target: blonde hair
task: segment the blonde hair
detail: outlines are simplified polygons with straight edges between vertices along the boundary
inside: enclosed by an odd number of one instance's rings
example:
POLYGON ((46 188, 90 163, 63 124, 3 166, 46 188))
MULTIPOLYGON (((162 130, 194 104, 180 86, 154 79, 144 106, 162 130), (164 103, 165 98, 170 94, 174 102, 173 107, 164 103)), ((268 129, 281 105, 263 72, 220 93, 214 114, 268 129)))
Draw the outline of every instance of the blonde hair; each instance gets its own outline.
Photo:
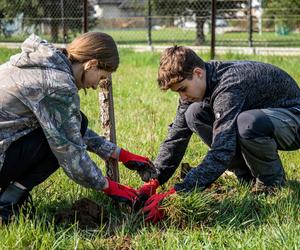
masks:
POLYGON ((88 61, 94 59, 98 60, 98 68, 111 72, 113 72, 117 70, 119 63, 119 56, 116 44, 112 37, 107 34, 100 32, 88 32, 81 35, 72 41, 67 47, 65 52, 67 56, 72 63, 78 62, 83 63, 88 61))

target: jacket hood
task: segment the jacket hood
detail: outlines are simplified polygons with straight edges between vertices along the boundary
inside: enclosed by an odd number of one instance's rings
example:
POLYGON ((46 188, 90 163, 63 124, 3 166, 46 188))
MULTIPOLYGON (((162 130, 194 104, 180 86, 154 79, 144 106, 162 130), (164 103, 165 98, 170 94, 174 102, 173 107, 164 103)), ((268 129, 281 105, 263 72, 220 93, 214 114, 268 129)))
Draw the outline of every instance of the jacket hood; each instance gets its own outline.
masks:
POLYGON ((37 36, 32 34, 24 41, 21 47, 22 51, 21 53, 15 55, 10 58, 10 63, 15 66, 20 68, 41 67, 50 68, 66 72, 72 74, 72 68, 70 63, 66 56, 58 49, 51 44, 37 36))

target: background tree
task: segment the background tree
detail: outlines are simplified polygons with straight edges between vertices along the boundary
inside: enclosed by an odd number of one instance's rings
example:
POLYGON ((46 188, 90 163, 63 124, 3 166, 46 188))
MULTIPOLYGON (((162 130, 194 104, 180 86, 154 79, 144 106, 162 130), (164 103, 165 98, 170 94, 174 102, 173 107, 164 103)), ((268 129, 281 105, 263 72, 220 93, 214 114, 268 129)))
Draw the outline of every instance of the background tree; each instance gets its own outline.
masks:
POLYGON ((298 0, 263 0, 264 17, 270 19, 274 20, 276 25, 280 26, 284 26, 290 30, 300 27, 300 1, 298 0))
MULTIPOLYGON (((19 13, 24 13, 24 20, 23 25, 30 25, 34 24, 36 26, 42 24, 46 26, 50 26, 51 34, 51 38, 52 42, 58 42, 59 32, 62 31, 62 34, 67 34, 70 29, 73 33, 81 32, 82 28, 83 6, 83 0, 20 0, 16 1, 8 0, 0 0, 0 11, 3 15, 5 19, 13 18, 19 13)), ((88 7, 89 13, 89 17, 93 15, 94 10, 90 2, 88 7)), ((90 22, 90 26, 94 23, 90 22)))
MULTIPOLYGON (((211 0, 153 0, 153 8, 156 14, 160 16, 166 16, 171 17, 170 21, 175 16, 181 17, 188 16, 194 16, 196 24, 196 38, 195 45, 201 45, 205 42, 204 27, 205 21, 210 20, 211 12, 211 0)), ((217 1, 217 10, 223 10, 218 13, 218 17, 234 17, 239 9, 245 8, 248 1, 246 0, 228 0, 224 1, 217 1)))

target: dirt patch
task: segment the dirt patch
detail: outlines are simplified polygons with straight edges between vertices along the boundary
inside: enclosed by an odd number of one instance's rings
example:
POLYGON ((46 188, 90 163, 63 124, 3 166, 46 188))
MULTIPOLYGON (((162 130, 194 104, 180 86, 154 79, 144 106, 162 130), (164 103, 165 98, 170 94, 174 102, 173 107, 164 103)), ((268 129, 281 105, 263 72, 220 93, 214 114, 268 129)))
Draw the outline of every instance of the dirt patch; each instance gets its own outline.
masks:
POLYGON ((71 207, 72 208, 67 208, 63 210, 58 211, 55 215, 55 225, 69 225, 77 222, 80 229, 96 229, 102 224, 108 221, 109 216, 104 207, 87 198, 83 198, 74 202, 71 207))
POLYGON ((128 235, 126 235, 122 237, 113 236, 113 237, 108 239, 107 243, 108 245, 108 249, 121 250, 128 250, 133 249, 131 243, 131 237, 128 235))

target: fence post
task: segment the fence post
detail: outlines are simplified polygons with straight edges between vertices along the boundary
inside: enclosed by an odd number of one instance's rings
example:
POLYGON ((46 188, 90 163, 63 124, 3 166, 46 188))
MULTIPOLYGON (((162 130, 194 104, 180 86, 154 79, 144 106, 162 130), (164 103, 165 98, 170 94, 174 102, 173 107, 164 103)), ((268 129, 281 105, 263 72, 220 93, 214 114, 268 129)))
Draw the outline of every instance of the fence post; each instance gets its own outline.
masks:
POLYGON ((248 6, 249 4, 248 9, 248 45, 249 47, 253 47, 253 25, 252 8, 252 0, 248 0, 248 6))
POLYGON ((211 59, 215 59, 215 33, 216 25, 215 27, 216 21, 216 1, 218 0, 212 0, 211 13, 211 55, 211 59))
POLYGON ((60 0, 61 14, 62 23, 63 31, 63 40, 66 45, 67 42, 67 35, 65 22, 64 13, 64 0, 60 0))
POLYGON ((87 7, 88 3, 87 5, 87 0, 83 0, 83 31, 84 33, 88 32, 88 13, 87 9, 88 9, 87 7))
POLYGON ((152 46, 152 33, 151 35, 152 27, 152 15, 151 17, 152 13, 151 4, 151 0, 148 0, 148 40, 147 38, 148 42, 148 45, 151 46, 152 46))
MULTIPOLYGON (((100 115, 100 119, 102 124, 103 132, 103 133, 107 140, 108 140, 116 144, 116 133, 115 124, 114 105, 113 98, 112 81, 111 76, 106 82, 105 84, 101 84, 99 93, 100 115)), ((112 180, 118 182, 120 181, 118 163, 118 161, 114 159, 110 158, 110 159, 106 160, 106 175, 112 180)))

